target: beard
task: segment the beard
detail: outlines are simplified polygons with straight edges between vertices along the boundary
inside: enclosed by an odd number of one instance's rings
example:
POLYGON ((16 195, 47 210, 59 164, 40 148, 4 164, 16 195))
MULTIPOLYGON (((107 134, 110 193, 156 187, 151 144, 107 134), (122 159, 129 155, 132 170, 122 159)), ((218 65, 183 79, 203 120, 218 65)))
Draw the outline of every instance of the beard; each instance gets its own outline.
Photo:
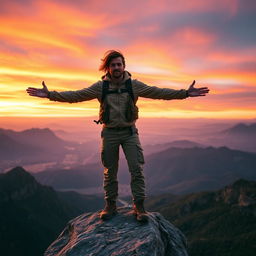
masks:
POLYGON ((120 70, 115 70, 112 75, 114 78, 119 78, 123 76, 123 72, 119 71, 120 70))

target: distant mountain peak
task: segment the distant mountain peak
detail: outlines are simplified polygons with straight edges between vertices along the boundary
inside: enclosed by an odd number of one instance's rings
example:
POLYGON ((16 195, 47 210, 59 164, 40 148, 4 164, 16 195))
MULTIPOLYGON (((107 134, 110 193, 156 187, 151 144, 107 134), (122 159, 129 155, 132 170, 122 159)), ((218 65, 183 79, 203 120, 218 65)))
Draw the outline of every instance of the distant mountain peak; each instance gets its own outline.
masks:
POLYGON ((38 183, 34 177, 23 168, 21 166, 17 166, 6 173, 0 175, 0 201, 18 200, 26 198, 34 194, 42 185, 38 183))
POLYGON ((35 178, 21 166, 16 166, 18 167, 15 167, 6 173, 5 175, 11 178, 22 178, 26 179, 30 181, 35 181, 35 178))
POLYGON ((23 174, 28 175, 32 176, 21 166, 17 166, 15 167, 8 172, 9 176, 11 174, 16 174, 21 175, 19 174, 25 175, 23 174))
POLYGON ((252 134, 250 133, 256 134, 256 123, 249 124, 239 123, 230 128, 224 131, 224 132, 234 134, 238 134, 236 133, 243 134, 249 134, 247 133, 252 134))
POLYGON ((26 131, 38 131, 47 132, 51 132, 53 131, 49 128, 38 128, 34 127, 29 129, 23 130, 26 131))
POLYGON ((49 128, 29 128, 31 129, 27 129, 20 132, 20 133, 25 134, 39 134, 48 135, 52 135, 56 136, 54 132, 49 128))

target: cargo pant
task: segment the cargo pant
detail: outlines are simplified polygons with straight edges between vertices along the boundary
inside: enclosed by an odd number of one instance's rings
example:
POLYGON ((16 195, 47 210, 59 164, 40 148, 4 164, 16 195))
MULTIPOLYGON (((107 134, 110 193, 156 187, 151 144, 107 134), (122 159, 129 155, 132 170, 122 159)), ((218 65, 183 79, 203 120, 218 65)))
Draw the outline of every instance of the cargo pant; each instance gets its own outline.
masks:
POLYGON ((117 177, 119 157, 119 149, 121 145, 126 158, 131 176, 131 180, 130 184, 134 202, 141 199, 145 199, 145 185, 142 165, 143 167, 144 161, 143 151, 139 139, 138 132, 137 128, 133 127, 128 127, 126 128, 103 128, 101 134, 102 142, 101 153, 101 157, 104 168, 104 180, 103 184, 105 192, 105 200, 116 200, 118 196, 118 184, 117 177))

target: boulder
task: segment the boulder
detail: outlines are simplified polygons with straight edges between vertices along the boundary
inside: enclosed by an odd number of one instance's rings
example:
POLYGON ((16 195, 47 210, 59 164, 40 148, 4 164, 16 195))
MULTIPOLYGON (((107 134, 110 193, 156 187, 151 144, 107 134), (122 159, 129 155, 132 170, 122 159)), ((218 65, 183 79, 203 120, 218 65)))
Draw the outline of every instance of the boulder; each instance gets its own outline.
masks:
POLYGON ((182 232, 169 222, 160 214, 156 212, 148 212, 150 220, 146 223, 139 223, 135 218, 130 207, 122 207, 118 209, 118 214, 108 221, 104 221, 99 218, 99 212, 82 214, 74 219, 70 220, 65 228, 56 240, 45 251, 44 256, 130 256, 187 256, 186 245, 186 240, 182 232))

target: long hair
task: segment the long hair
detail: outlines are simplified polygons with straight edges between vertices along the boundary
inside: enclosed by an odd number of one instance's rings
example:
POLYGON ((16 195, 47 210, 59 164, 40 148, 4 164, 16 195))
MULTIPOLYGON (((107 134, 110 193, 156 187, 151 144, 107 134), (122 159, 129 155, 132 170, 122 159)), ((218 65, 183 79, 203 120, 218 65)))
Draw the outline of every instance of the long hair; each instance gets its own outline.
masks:
POLYGON ((112 50, 107 50, 109 51, 105 52, 104 56, 101 60, 102 62, 99 68, 99 71, 102 71, 107 72, 111 61, 115 58, 120 57, 122 58, 123 64, 125 67, 125 59, 123 55, 120 51, 112 50))

